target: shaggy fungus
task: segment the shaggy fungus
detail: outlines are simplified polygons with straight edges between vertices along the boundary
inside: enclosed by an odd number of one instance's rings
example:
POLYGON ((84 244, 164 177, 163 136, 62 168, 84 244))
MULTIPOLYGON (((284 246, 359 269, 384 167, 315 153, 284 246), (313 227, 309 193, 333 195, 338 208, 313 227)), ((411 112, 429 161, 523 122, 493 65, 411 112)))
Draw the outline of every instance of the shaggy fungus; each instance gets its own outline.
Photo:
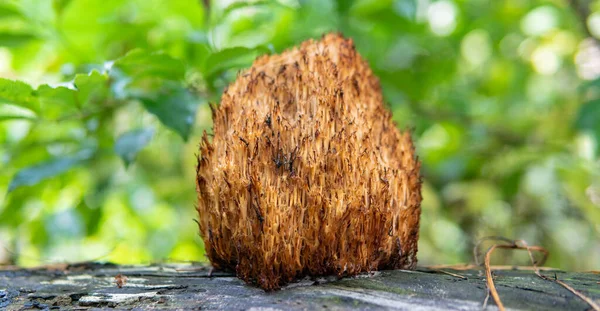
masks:
POLYGON ((213 137, 211 141, 205 132, 200 145, 197 170, 197 183, 199 226, 208 258, 216 269, 235 270, 237 277, 271 291, 302 276, 336 275, 342 276, 380 269, 415 268, 420 212, 420 162, 416 159, 409 131, 400 132, 391 120, 391 113, 385 108, 379 83, 366 62, 356 52, 352 41, 335 34, 328 34, 319 41, 307 40, 301 46, 277 55, 259 57, 249 69, 239 74, 236 80, 224 91, 220 105, 213 108, 213 137))

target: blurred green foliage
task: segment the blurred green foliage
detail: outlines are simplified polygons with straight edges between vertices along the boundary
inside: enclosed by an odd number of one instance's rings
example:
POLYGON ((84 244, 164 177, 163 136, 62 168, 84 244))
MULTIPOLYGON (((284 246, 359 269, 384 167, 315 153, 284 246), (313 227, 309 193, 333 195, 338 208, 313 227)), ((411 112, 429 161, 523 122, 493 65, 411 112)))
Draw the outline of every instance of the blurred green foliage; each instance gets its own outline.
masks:
MULTIPOLYGON (((224 87, 259 54, 278 52, 329 31, 339 31, 352 38, 381 81, 386 99, 399 126, 412 128, 423 168, 424 195, 419 257, 421 264, 470 262, 473 242, 486 235, 503 235, 547 247, 551 253, 549 264, 565 269, 600 269, 600 79, 600 1, 534 0, 343 0, 215 1, 117 0, 0 0, 0 130, 0 261, 32 266, 56 261, 107 260, 121 263, 169 260, 205 260, 195 222, 194 158, 202 130, 211 130, 209 102, 217 102, 224 87)), ((525 264, 526 257, 507 252, 497 256, 498 263, 525 264)))

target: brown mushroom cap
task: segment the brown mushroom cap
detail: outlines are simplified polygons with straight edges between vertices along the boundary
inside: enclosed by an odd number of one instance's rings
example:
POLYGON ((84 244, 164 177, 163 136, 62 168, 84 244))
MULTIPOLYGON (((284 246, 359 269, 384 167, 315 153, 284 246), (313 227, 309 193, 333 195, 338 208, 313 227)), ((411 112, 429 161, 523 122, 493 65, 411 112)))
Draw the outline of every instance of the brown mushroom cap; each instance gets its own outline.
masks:
POLYGON ((204 241, 207 255, 215 268, 235 270, 239 277, 266 290, 275 289, 299 277, 335 274, 340 276, 380 269, 415 268, 421 200, 420 162, 416 159, 409 131, 401 133, 391 120, 391 114, 384 106, 379 83, 367 64, 356 51, 352 41, 337 34, 328 34, 319 41, 307 40, 301 46, 278 55, 260 57, 225 90, 220 105, 213 110, 214 136, 211 142, 205 132, 200 147, 197 171, 198 207, 200 233, 204 241))

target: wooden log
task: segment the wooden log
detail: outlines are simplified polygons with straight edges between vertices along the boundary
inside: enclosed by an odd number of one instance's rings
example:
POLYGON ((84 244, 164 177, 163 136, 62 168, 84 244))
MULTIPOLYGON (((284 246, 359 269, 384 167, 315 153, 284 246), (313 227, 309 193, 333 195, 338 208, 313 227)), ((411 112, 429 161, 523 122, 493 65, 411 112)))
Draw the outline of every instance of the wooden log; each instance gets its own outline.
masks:
MULTIPOLYGON (((161 264, 146 266, 123 266, 108 264, 85 263, 69 265, 58 265, 41 269, 0 268, 0 310, 86 310, 99 308, 185 310, 213 309, 234 310, 343 310, 352 309, 371 310, 386 309, 409 310, 481 310, 487 292, 483 270, 461 270, 443 269, 453 275, 421 267, 415 271, 381 271, 350 278, 327 277, 301 280, 278 291, 267 293, 258 288, 247 285, 230 273, 216 272, 209 276, 210 267, 199 264, 161 264), (121 288, 116 285, 115 277, 120 274, 128 278, 121 288)), ((537 310, 588 310, 589 305, 556 283, 538 278, 532 271, 514 270, 495 271, 495 283, 502 301, 508 309, 537 310)), ((583 273, 556 271, 541 271, 545 275, 558 278, 597 302, 600 302, 600 275, 591 272, 583 273)), ((494 302, 490 299, 487 310, 495 310, 494 302)))

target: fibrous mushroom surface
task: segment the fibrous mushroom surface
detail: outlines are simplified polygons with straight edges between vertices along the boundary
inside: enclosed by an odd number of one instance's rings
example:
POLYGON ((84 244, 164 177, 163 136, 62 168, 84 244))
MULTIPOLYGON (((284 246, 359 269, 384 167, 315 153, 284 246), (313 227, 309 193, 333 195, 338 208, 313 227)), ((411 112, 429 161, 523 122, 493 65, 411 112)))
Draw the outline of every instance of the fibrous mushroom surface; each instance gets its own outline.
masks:
POLYGON ((421 197, 420 163, 416 158, 409 131, 401 132, 391 120, 391 114, 384 105, 379 83, 366 62, 356 51, 352 41, 337 34, 328 34, 318 41, 308 40, 299 47, 280 54, 260 57, 224 91, 220 105, 213 109, 213 139, 205 133, 200 145, 197 172, 197 182, 199 225, 208 257, 215 268, 235 270, 239 277, 266 290, 275 289, 299 277, 335 274, 341 276, 380 269, 415 268, 421 197))

